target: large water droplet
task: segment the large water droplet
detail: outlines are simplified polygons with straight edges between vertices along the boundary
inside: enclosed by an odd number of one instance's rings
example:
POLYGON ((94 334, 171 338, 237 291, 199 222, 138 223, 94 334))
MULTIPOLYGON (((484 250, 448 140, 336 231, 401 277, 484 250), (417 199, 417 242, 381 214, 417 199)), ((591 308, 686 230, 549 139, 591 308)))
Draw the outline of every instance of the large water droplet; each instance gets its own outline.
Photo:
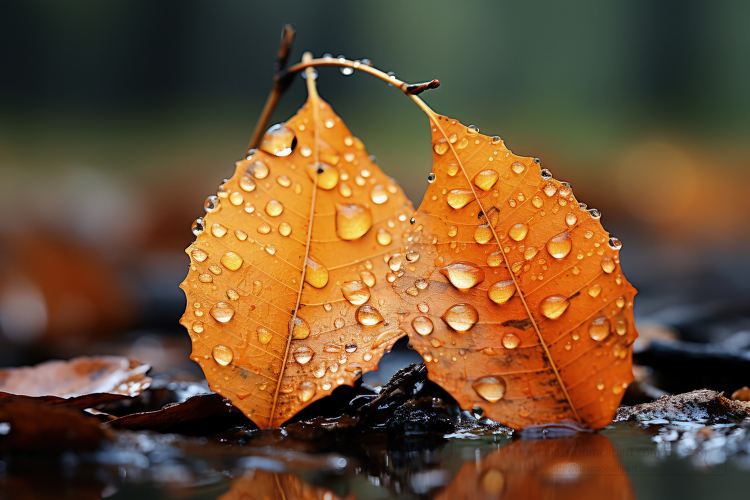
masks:
POLYGON ((550 197, 554 195, 557 191, 557 186, 552 183, 548 183, 543 189, 544 192, 546 196, 550 197))
POLYGON ((244 261, 242 257, 238 254, 232 251, 228 251, 222 256, 220 260, 222 265, 226 268, 232 271, 237 271, 242 265, 244 261))
POLYGON ((484 224, 478 226, 475 230, 474 237, 475 241, 480 244, 485 244, 489 242, 493 237, 492 229, 490 228, 489 224, 484 224))
POLYGON ((601 285, 597 284, 594 285, 593 285, 589 288, 588 292, 591 297, 596 297, 601 293, 602 289, 601 285))
POLYGON ((424 316, 417 316, 412 322, 412 326, 417 333, 424 336, 429 334, 433 331, 434 327, 433 322, 428 318, 424 316))
POLYGON ((342 284, 341 289, 344 296, 352 305, 361 305, 368 301, 370 297, 370 290, 367 284, 362 281, 356 280, 358 281, 347 281, 342 284))
POLYGON ((553 295, 546 298, 541 302, 540 307, 541 313, 546 317, 553 320, 559 318, 566 310, 570 304, 569 300, 565 296, 559 295, 553 295))
POLYGON ((308 322, 298 316, 291 318, 288 324, 288 330, 290 334, 294 340, 300 340, 304 339, 308 337, 310 333, 310 326, 308 322))
POLYGON ((217 321, 221 323, 225 323, 232 319, 234 314, 234 310, 230 304, 225 302, 219 302, 214 305, 210 311, 211 316, 217 321))
POLYGON ((291 225, 285 222, 284 222, 279 225, 278 229, 279 233, 283 236, 287 236, 291 235, 292 229, 291 225))
POLYGON ((192 250, 191 254, 194 259, 199 262, 202 262, 206 260, 208 256, 207 252, 200 248, 196 248, 192 250))
POLYGON ((472 135, 478 134, 479 132, 479 128, 476 126, 472 124, 467 127, 467 134, 472 135))
POLYGON ((431 172, 428 176, 428 183, 433 183, 436 179, 436 174, 433 172, 431 172))
POLYGON ((511 166, 512 171, 518 174, 522 173, 525 169, 525 165, 521 162, 514 162, 511 166))
POLYGON ((499 178, 499 174, 496 170, 488 169, 480 172, 475 176, 473 181, 476 186, 485 191, 487 191, 493 187, 499 178))
POLYGON ((212 195, 207 197, 204 203, 204 210, 208 213, 212 213, 220 208, 220 201, 217 195, 212 195))
POLYGON ((528 225, 521 223, 517 223, 510 228, 508 232, 509 237, 515 241, 521 241, 527 236, 528 232, 528 225))
POLYGON ((465 261, 452 264, 444 267, 440 269, 441 274, 446 276, 453 286, 460 290, 467 290, 475 286, 483 281, 485 277, 484 272, 480 267, 473 263, 465 261))
POLYGON ((276 249, 275 245, 271 244, 266 244, 263 248, 269 255, 273 255, 276 253, 276 249))
POLYGON ((420 257, 419 253, 413 250, 409 250, 405 255, 405 257, 406 261, 411 263, 416 262, 419 258, 420 257))
POLYGON ((297 142, 294 132, 283 124, 276 124, 269 128, 262 139, 259 149, 267 153, 277 156, 287 156, 292 152, 297 142))
POLYGON ((331 190, 338 184, 339 178, 339 170, 335 167, 325 162, 319 161, 319 162, 307 165, 306 172, 313 182, 317 181, 317 187, 326 190, 331 190))
POLYGON ((478 321, 478 312, 475 307, 469 304, 456 304, 448 309, 443 315, 442 318, 450 327, 459 332, 463 332, 472 328, 478 321))
POLYGON ((403 263, 405 257, 401 254, 397 253, 390 257, 388 261, 388 265, 391 270, 395 272, 399 270, 403 263))
POLYGON ((316 385, 312 382, 308 381, 301 383, 300 388, 299 397, 302 402, 307 402, 315 396, 317 389, 316 385))
POLYGON ((306 264, 305 281, 312 286, 316 288, 323 288, 328 283, 329 275, 327 267, 311 256, 308 256, 306 264))
POLYGON ((514 333, 507 333, 502 338, 502 342, 503 346, 507 349, 514 349, 520 345, 521 340, 519 336, 514 333))
POLYGON ((367 232, 370 228, 372 224, 372 215, 370 209, 360 204, 340 204, 336 203, 336 229, 338 237, 344 240, 356 240, 367 232))
POLYGON ((506 383, 502 377, 488 376, 489 377, 484 377, 477 380, 472 384, 472 387, 478 395, 489 402, 493 403, 498 401, 503 398, 506 390, 506 383))
POLYGON ((592 339, 596 341, 600 341, 604 339, 609 335, 611 326, 609 320, 605 317, 600 317, 592 321, 589 327, 589 334, 592 339))
POLYGON ((385 187, 381 185, 377 185, 372 188, 370 195, 370 199, 376 204, 379 205, 385 203, 388 199, 388 193, 385 187))
POLYGON ((273 335, 270 331, 263 327, 258 327, 256 330, 257 336, 259 341, 263 344, 268 344, 271 340, 273 335))
POLYGON ((276 217, 282 214, 284 209, 283 205, 280 201, 276 200, 271 200, 265 205, 265 210, 268 215, 272 217, 276 217))
POLYGON ((380 228, 377 233, 376 239, 379 244, 385 246, 389 245, 392 241, 392 236, 390 232, 383 228, 380 228))
POLYGON ((556 259, 561 259, 565 257, 570 253, 572 246, 572 242, 568 232, 565 232, 550 239, 547 243, 546 247, 549 254, 556 259))
POLYGON ((457 227, 455 226, 451 226, 448 231, 448 236, 451 237, 455 237, 457 234, 457 227))
MULTIPOLYGON (((269 175, 270 171, 269 167, 261 161, 255 161, 248 166, 245 171, 244 176, 252 180, 251 177, 253 177, 256 179, 264 179, 269 175)), ((252 189, 244 189, 247 191, 252 191, 252 189)))
POLYGON ((255 190, 257 186, 256 182, 250 177, 246 175, 241 178, 239 182, 240 186, 243 190, 247 192, 251 192, 255 190))
POLYGON ((375 286, 376 282, 376 279, 374 274, 368 271, 363 271, 359 273, 362 280, 367 286, 371 287, 375 286))
POLYGON ((356 314, 356 318, 359 323, 365 326, 373 326, 378 324, 384 321, 384 319, 377 309, 372 306, 368 305, 362 305, 357 309, 356 314))
POLYGON ((615 264, 612 260, 608 258, 604 258, 601 262, 601 266, 602 270, 606 273, 612 273, 615 269, 615 264))
POLYGON ((227 366, 232 362, 233 358, 233 351, 229 348, 225 346, 221 345, 217 345, 213 348, 212 353, 215 362, 222 366, 227 366))
POLYGON ((203 218, 198 218, 192 223, 191 228, 191 232, 196 236, 200 235, 205 229, 203 218))
POLYGON ((516 288, 513 280, 511 280, 498 282, 490 286, 488 290, 488 297, 494 302, 498 304, 504 304, 515 294, 516 288))
POLYGON ((457 209, 462 208, 474 199, 473 193, 471 190, 461 189, 453 189, 447 193, 447 202, 452 208, 457 209))
POLYGON ((313 357, 315 353, 310 347, 306 346, 300 346, 293 352, 293 356, 295 360, 299 363, 303 365, 308 363, 313 357))
POLYGON ((227 232, 227 228, 224 226, 218 223, 214 223, 211 228, 211 231, 214 236, 219 237, 223 237, 227 232))

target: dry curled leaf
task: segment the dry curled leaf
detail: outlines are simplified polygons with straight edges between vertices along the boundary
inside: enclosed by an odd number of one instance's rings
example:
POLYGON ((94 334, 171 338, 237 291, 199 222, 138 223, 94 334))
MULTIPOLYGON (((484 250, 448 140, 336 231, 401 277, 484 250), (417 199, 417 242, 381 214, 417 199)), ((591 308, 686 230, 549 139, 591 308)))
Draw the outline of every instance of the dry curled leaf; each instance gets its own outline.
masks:
POLYGON ((117 356, 77 357, 67 361, 56 360, 44 362, 34 366, 0 369, 0 400, 7 399, 14 401, 35 400, 53 404, 85 408, 136 396, 149 387, 152 379, 145 375, 150 369, 149 365, 117 356))
POLYGON ((413 208, 399 187, 375 165, 359 139, 353 137, 339 117, 314 92, 295 117, 268 130, 258 150, 236 164, 235 174, 205 201, 207 215, 194 223, 195 242, 187 249, 192 265, 182 286, 187 296, 187 309, 181 320, 193 339, 192 358, 202 366, 211 389, 228 398, 261 428, 275 427, 342 384, 352 385, 361 373, 375 369, 384 351, 404 334, 398 319, 399 301, 390 284, 397 276, 388 270, 384 257, 397 251, 413 208))
POLYGON ((412 343, 425 360, 430 378, 449 392, 464 408, 481 407, 491 419, 518 429, 534 424, 572 419, 594 429, 610 423, 625 389, 632 380, 632 344, 637 335, 633 322, 632 305, 635 289, 623 278, 619 257, 620 243, 601 228, 599 212, 577 202, 569 185, 554 179, 548 171, 540 169, 538 160, 513 155, 499 137, 489 137, 446 117, 431 115, 432 141, 434 160, 429 186, 417 214, 407 247, 389 260, 391 271, 404 270, 406 274, 394 283, 409 313, 401 316, 412 343))

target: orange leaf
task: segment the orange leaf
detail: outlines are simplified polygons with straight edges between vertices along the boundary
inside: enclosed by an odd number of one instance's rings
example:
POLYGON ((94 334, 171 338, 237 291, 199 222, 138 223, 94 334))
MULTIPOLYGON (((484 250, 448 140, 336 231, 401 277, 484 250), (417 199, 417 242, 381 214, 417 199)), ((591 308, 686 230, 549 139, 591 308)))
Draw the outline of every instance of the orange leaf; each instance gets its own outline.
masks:
POLYGON ((278 426, 306 406, 342 385, 352 385, 362 372, 374 370, 384 351, 404 334, 398 322, 399 300, 392 289, 385 257, 398 251, 413 208, 399 187, 372 162, 363 145, 314 91, 306 103, 287 123, 270 127, 258 150, 236 164, 236 173, 206 200, 207 216, 195 223, 196 241, 187 249, 192 265, 182 286, 187 296, 187 310, 181 320, 193 339, 193 359, 201 364, 212 390, 228 398, 261 428, 278 426))
POLYGON ((430 181, 404 254, 392 257, 391 270, 403 267, 407 273, 394 284, 408 305, 401 318, 412 343, 425 360, 430 379, 443 386, 464 408, 481 407, 489 418, 518 429, 528 425, 572 419, 595 429, 610 423, 624 391, 633 378, 631 346, 637 335, 633 322, 632 305, 635 289, 623 278, 619 263, 619 240, 611 239, 599 222, 599 212, 577 202, 568 184, 552 179, 549 171, 541 170, 537 160, 512 155, 500 138, 481 135, 476 128, 430 113, 434 161, 430 181))

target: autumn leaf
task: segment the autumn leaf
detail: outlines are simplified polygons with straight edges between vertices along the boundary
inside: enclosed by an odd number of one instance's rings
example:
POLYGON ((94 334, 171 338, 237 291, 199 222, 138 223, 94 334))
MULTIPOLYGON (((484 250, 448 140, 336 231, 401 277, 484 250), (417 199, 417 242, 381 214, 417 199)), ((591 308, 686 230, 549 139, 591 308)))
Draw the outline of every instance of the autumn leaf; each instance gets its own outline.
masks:
POLYGON ((44 362, 34 366, 0 369, 0 400, 37 402, 85 408, 136 396, 149 387, 152 379, 145 375, 150 369, 149 365, 117 356, 83 356, 66 361, 54 360, 44 362))
MULTIPOLYGON (((295 475, 291 474, 270 472, 257 469, 233 480, 230 490, 221 496, 218 500, 239 500, 257 498, 272 500, 317 500, 321 499, 338 500, 343 498, 335 495, 328 489, 311 485, 303 481, 295 475)), ((354 500, 354 496, 347 496, 345 500, 354 500)))
POLYGON ((632 305, 635 292, 620 270, 619 241, 609 236, 599 223, 600 213, 579 203, 568 184, 553 179, 549 171, 540 169, 539 160, 513 155, 499 137, 482 136, 476 128, 436 114, 415 98, 431 118, 433 165, 428 188, 403 251, 389 260, 390 270, 406 272, 394 285, 405 302, 402 322, 416 350, 424 357, 430 378, 449 392, 464 408, 481 407, 489 418, 518 429, 534 424, 572 419, 596 429, 610 423, 625 389, 632 380, 632 344, 637 335, 633 322, 632 305))
POLYGON ((205 204, 207 215, 194 224, 195 241, 187 250, 192 262, 187 277, 181 286, 187 295, 187 309, 181 320, 193 339, 192 358, 202 366, 211 389, 229 399, 261 428, 278 426, 302 408, 331 393, 338 385, 351 385, 364 372, 375 370, 380 357, 404 334, 398 321, 399 301, 390 284, 397 278, 388 268, 384 257, 397 252, 413 208, 399 187, 378 168, 361 143, 318 95, 309 77, 310 98, 294 117, 269 129, 258 148, 236 164, 235 172, 205 204))

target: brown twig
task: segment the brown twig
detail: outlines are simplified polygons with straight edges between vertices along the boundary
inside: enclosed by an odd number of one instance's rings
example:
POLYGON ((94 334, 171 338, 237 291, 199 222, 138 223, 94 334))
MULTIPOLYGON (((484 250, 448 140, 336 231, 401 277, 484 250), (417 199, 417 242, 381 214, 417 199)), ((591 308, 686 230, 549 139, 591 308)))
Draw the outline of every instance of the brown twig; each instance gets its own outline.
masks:
POLYGON ((266 101, 264 108, 257 122, 251 139, 246 152, 246 156, 250 150, 256 148, 259 144, 263 133, 266 129, 271 116, 279 100, 291 83, 293 78, 293 74, 286 71, 286 66, 289 55, 292 49, 295 35, 295 30, 291 24, 287 24, 282 28, 281 41, 274 67, 274 77, 272 89, 266 101))
POLYGON ((306 60, 286 68, 287 59, 292 48, 295 32, 293 27, 288 24, 283 27, 280 47, 275 65, 273 87, 268 97, 262 112, 256 124, 246 155, 260 144, 263 133, 267 129, 268 123, 275 108, 282 95, 290 85, 295 74, 310 67, 325 66, 347 67, 367 73, 389 83, 409 96, 415 96, 427 90, 437 88, 441 85, 438 80, 433 80, 419 84, 410 84, 402 81, 371 66, 368 62, 354 61, 341 58, 328 57, 306 60))

